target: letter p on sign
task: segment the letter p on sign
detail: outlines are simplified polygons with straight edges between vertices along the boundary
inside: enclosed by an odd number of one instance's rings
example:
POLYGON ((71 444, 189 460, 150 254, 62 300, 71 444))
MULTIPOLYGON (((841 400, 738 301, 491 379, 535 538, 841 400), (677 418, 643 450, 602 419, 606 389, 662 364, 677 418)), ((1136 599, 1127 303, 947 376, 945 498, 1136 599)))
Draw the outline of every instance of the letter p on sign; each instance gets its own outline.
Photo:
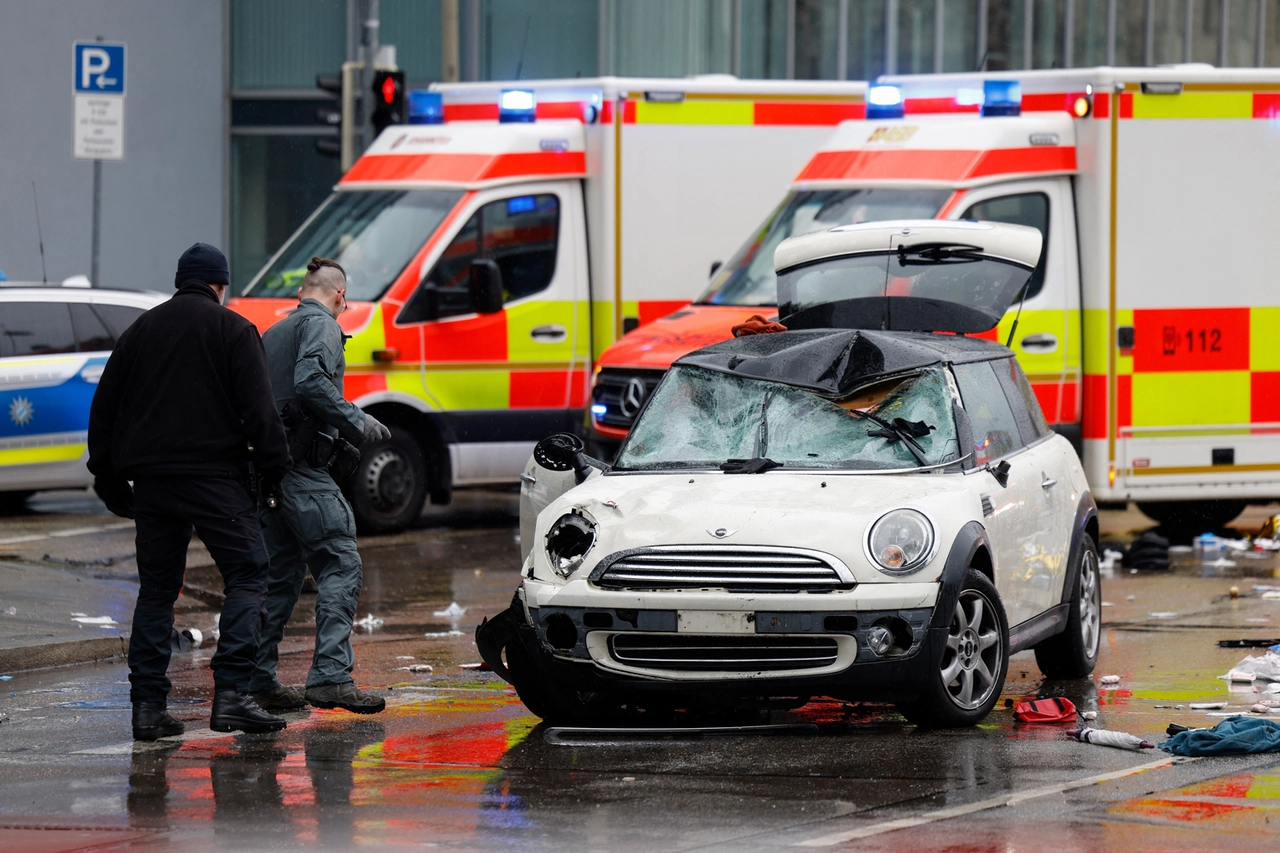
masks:
POLYGON ((106 44, 94 42, 75 42, 74 47, 74 63, 73 85, 75 93, 90 94, 106 94, 123 95, 125 91, 125 44, 106 44))

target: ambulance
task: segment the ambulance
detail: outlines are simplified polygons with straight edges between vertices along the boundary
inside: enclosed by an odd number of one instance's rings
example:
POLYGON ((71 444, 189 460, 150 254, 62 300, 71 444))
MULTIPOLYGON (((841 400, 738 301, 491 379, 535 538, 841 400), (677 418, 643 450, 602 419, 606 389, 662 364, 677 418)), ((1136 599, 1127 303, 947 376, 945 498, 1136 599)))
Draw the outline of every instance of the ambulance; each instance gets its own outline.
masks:
POLYGON ((264 331, 294 308, 300 280, 312 255, 333 257, 347 269, 349 309, 338 319, 347 333, 345 395, 390 427, 392 439, 365 450, 361 467, 346 485, 358 523, 366 531, 397 528, 417 519, 426 499, 446 504, 454 487, 517 482, 536 440, 553 433, 583 428, 596 358, 628 329, 671 313, 705 282, 713 261, 722 260, 768 211, 792 178, 841 121, 863 115, 865 84, 848 82, 749 81, 715 76, 684 79, 602 79, 438 85, 409 95, 410 125, 388 127, 343 177, 334 192, 228 304, 264 331))
POLYGON ((797 176, 790 193, 693 303, 622 340, 603 356, 593 392, 592 425, 597 443, 619 439, 669 363, 692 347, 679 342, 722 340, 745 313, 774 313, 773 248, 786 236, 864 220, 918 217, 991 220, 1033 225, 1045 233, 1045 251, 1023 303, 1010 309, 993 337, 1012 346, 1051 425, 1075 443, 1098 501, 1137 501, 1144 512, 1164 523, 1209 529, 1234 517, 1246 504, 1280 497, 1280 297, 1271 246, 1280 211, 1280 71, 1183 66, 888 77, 869 89, 866 117, 843 123, 797 176))

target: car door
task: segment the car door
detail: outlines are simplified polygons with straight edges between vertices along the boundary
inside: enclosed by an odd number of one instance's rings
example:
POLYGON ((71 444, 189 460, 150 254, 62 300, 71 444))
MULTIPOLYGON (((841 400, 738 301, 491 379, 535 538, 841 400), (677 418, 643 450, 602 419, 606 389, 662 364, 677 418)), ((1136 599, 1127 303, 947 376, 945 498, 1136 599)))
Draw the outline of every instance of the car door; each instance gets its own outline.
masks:
POLYGON ((1052 580, 1039 558, 1041 543, 1038 528, 1046 511, 1041 494, 1039 462, 1027 450, 1015 416, 990 361, 954 365, 953 370, 970 425, 973 458, 969 476, 976 476, 987 530, 994 554, 995 583, 1002 597, 1010 628, 1040 613, 1038 603, 1052 580), (1006 483, 1002 486, 986 466, 998 466, 1002 461, 1009 465, 1006 483))
MULTIPOLYGON (((1037 227, 1044 237, 1044 247, 1040 264, 1030 282, 1011 345, 1030 381, 1049 424, 1058 426, 1079 424, 1082 374, 1081 350, 1079 344, 1079 312, 1078 259, 1075 247, 1075 226, 1070 185, 1065 177, 1002 183, 969 191, 957 207, 956 219, 995 221, 1037 227)), ((996 333, 1000 344, 1008 340, 1017 306, 1008 311, 996 333)))
POLYGON ((453 435, 450 448, 455 485, 515 480, 537 441, 546 435, 570 428, 581 416, 585 396, 588 347, 584 312, 587 304, 584 249, 576 236, 582 233, 581 192, 574 182, 555 182, 477 192, 438 257, 429 259, 419 285, 396 318, 396 325, 422 324, 423 380, 427 396, 441 408, 453 435), (474 261, 492 261, 501 272, 503 308, 494 314, 477 314, 471 307, 468 272, 474 261))

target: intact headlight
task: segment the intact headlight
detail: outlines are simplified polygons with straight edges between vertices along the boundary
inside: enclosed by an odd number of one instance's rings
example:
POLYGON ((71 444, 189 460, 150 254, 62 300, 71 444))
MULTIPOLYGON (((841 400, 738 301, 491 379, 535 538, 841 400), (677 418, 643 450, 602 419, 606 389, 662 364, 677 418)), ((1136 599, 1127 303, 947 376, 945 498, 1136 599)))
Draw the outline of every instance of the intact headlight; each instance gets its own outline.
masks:
POLYGON ((559 575, 566 578, 582 565, 583 561, 596 542, 596 525, 593 520, 578 512, 572 512, 562 516, 552 524, 545 537, 545 549, 552 568, 559 575))
POLYGON ((872 559, 883 572, 896 575, 909 573, 919 569, 927 562, 933 551, 934 533, 931 523, 921 512, 909 509, 898 509, 885 514, 871 526, 868 537, 868 550, 872 559))

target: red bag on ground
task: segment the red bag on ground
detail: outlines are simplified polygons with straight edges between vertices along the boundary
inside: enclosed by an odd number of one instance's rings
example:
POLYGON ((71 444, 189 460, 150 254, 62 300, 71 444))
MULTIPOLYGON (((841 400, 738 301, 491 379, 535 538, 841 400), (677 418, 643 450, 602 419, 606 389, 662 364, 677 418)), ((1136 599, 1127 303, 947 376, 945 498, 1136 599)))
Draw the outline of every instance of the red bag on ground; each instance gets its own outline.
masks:
POLYGON ((1015 719, 1020 722, 1041 723, 1074 722, 1077 718, 1077 708, 1070 700, 1059 697, 1018 702, 1013 705, 1015 719))

